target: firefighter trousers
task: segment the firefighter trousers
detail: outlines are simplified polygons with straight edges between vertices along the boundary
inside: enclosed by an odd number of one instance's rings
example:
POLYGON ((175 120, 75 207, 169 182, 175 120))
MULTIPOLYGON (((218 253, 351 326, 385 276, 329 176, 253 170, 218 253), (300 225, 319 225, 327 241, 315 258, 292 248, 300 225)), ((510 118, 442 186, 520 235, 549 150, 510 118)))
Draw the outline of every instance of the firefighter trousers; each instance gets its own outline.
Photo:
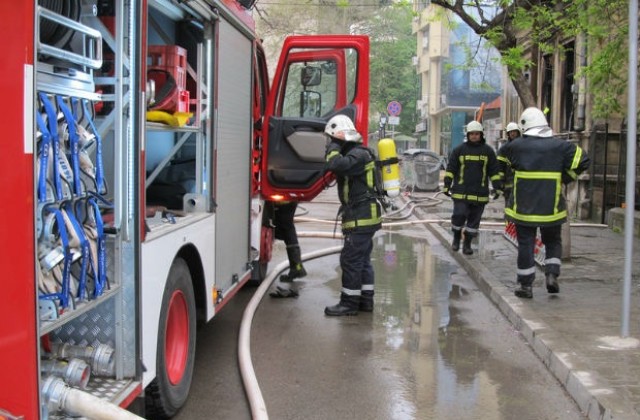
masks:
POLYGON ((372 238, 375 232, 356 232, 344 233, 344 245, 340 257, 340 262, 342 270, 342 285, 340 301, 345 306, 352 308, 358 308, 361 299, 373 301, 374 289, 374 271, 370 259, 373 246, 372 238))
MULTIPOLYGON (((518 245, 517 272, 517 282, 524 286, 531 286, 535 278, 535 254, 536 236, 538 227, 516 224, 518 245)), ((541 239, 545 247, 545 274, 551 274, 560 275, 562 251, 561 229, 561 225, 540 227, 541 239)))
POLYGON ((484 204, 474 203, 462 200, 454 200, 453 213, 451 217, 451 227, 453 231, 462 231, 463 227, 466 235, 464 236, 473 237, 477 236, 477 234, 481 219, 485 206, 484 204))
POLYGON ((298 240, 296 228, 294 222, 294 218, 298 203, 296 202, 287 202, 289 203, 276 204, 274 208, 275 234, 276 239, 283 240, 287 246, 294 245, 298 245, 298 240))

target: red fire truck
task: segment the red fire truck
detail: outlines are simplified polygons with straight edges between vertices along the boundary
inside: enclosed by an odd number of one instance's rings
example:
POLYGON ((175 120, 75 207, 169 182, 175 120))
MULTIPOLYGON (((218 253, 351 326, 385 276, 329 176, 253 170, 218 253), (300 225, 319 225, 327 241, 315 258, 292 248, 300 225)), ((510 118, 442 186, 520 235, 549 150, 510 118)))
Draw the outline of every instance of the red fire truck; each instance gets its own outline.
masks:
POLYGON ((363 36, 306 36, 286 38, 271 90, 265 60, 250 13, 252 0, 43 0, 0 3, 0 27, 6 35, 0 67, 0 114, 4 119, 0 174, 5 202, 0 211, 0 230, 3 242, 0 263, 6 270, 0 281, 0 295, 5 307, 0 327, 0 418, 37 418, 93 417, 89 412, 72 398, 78 394, 120 409, 142 401, 148 417, 171 417, 183 405, 189 393, 195 353, 196 321, 209 321, 247 281, 264 279, 272 244, 272 202, 279 200, 310 200, 329 182, 322 170, 325 141, 322 133, 325 122, 337 112, 351 116, 360 132, 367 132, 369 40, 363 36))

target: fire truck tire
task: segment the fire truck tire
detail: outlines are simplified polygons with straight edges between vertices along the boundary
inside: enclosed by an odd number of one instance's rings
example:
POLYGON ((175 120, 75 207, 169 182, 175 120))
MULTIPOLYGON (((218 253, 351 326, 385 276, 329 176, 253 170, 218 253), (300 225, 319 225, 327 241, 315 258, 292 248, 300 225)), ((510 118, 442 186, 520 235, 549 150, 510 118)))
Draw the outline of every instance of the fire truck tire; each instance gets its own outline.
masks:
POLYGON ((192 380, 195 356, 196 324, 196 312, 195 299, 190 272, 186 263, 183 259, 177 258, 171 267, 163 295, 162 308, 159 322, 156 371, 156 377, 148 386, 146 392, 146 417, 152 419, 165 419, 174 416, 185 402, 188 396, 192 380))

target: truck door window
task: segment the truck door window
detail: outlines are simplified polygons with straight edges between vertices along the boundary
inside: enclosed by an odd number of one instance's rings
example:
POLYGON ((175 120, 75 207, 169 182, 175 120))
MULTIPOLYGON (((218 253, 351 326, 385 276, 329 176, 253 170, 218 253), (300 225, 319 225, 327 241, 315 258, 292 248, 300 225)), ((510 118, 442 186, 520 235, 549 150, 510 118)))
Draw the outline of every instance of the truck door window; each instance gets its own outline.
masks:
POLYGON ((320 66, 310 66, 304 63, 292 63, 289 67, 287 82, 285 87, 282 116, 289 117, 319 117, 335 109, 336 105, 336 74, 325 74, 320 66), (314 84, 303 84, 305 76, 309 75, 309 69, 313 69, 313 73, 318 83, 314 84))
POLYGON ((338 50, 318 50, 293 51, 291 55, 296 58, 289 62, 284 76, 285 82, 279 96, 277 109, 281 110, 279 117, 325 118, 349 104, 355 95, 357 68, 357 53, 354 49, 338 50))

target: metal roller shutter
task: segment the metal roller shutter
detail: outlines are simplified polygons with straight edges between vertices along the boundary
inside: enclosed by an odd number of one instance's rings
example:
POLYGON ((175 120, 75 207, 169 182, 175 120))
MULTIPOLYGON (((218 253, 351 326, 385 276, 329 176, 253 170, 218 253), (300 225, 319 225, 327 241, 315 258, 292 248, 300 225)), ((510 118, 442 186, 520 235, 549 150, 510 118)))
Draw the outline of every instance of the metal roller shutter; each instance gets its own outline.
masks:
POLYGON ((250 166, 252 126, 252 98, 251 94, 252 74, 252 42, 222 18, 219 22, 219 33, 217 63, 218 72, 217 81, 217 111, 214 119, 216 148, 215 171, 215 198, 218 206, 216 210, 216 283, 224 289, 228 287, 234 274, 241 275, 247 271, 246 264, 249 260, 250 192, 250 166))

